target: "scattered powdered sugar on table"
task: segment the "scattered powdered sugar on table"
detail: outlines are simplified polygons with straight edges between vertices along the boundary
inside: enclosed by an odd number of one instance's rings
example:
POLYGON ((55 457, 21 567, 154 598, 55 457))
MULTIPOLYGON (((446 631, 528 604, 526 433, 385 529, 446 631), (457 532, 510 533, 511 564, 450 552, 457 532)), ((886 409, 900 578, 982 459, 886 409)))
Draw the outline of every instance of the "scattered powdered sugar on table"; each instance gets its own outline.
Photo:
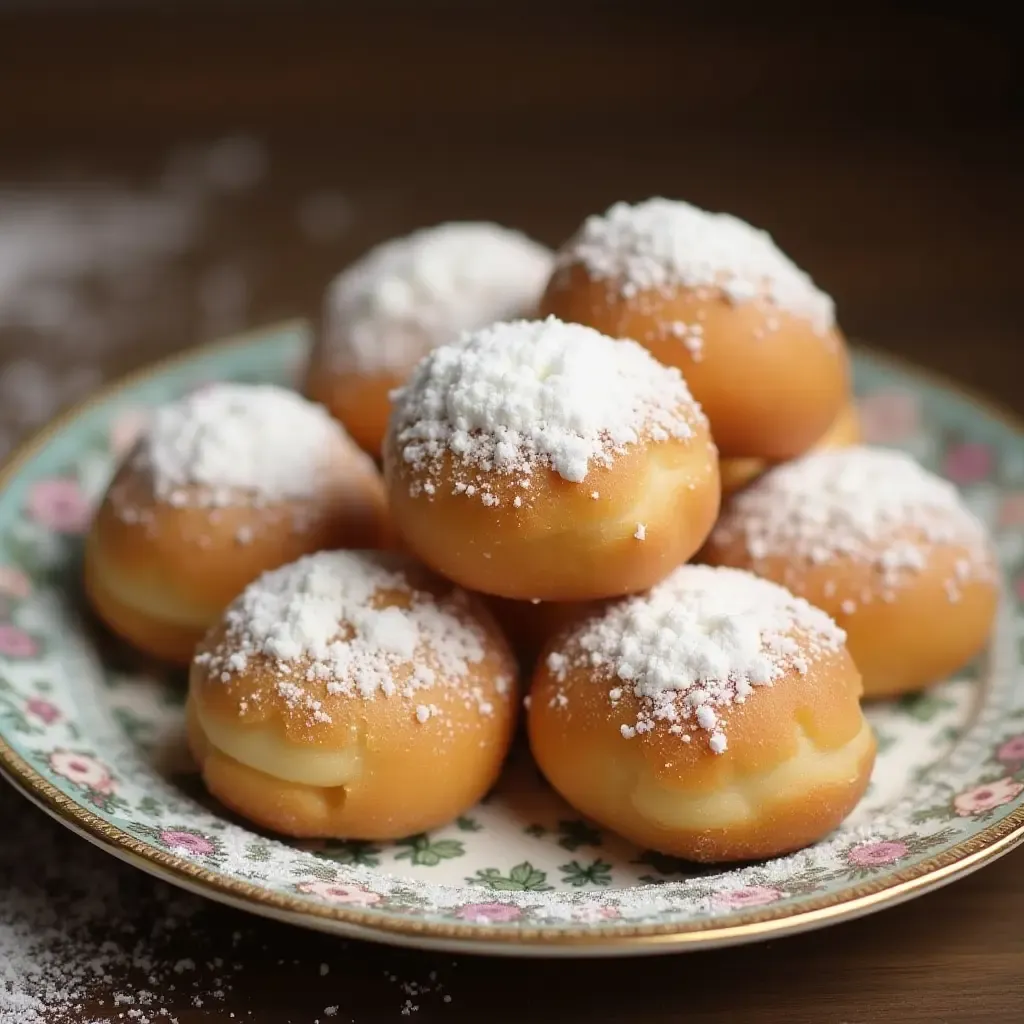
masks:
MULTIPOLYGON (((20 827, 0 837, 0 1024, 90 1024, 113 1019, 129 1024, 177 1024, 179 1019, 202 1019, 234 1020, 282 1020, 300 1024, 360 1024, 371 1017, 354 1014, 353 1002, 380 988, 371 1019, 401 1019, 427 1009, 438 1011, 452 1004, 459 963, 447 956, 390 949, 384 969, 377 954, 362 944, 251 919, 155 881, 95 849, 27 805, 12 791, 0 786, 0 814, 20 827), (286 1014, 257 1002, 267 990, 250 984, 254 967, 276 970, 289 993, 286 1014)), ((878 838, 877 828, 848 829, 829 840, 792 856, 727 872, 728 887, 714 874, 657 886, 572 893, 479 890, 472 887, 429 885, 429 897, 434 907, 461 906, 485 893, 488 906, 504 905, 563 919, 566 925, 601 924, 612 916, 626 923, 688 903, 699 913, 722 913, 722 893, 770 884, 784 894, 790 879, 841 860, 852 845, 878 838)), ((385 892, 411 882, 368 869, 346 868, 352 882, 385 892)), ((240 852, 228 860, 227 871, 248 866, 240 852)))
MULTIPOLYGON (((758 687, 771 686, 781 675, 794 671, 804 675, 820 655, 840 649, 846 636, 827 615, 777 585, 738 570, 685 565, 647 593, 615 604, 568 637, 563 648, 548 655, 547 666, 556 681, 564 681, 570 671, 592 674, 597 684, 609 686, 608 700, 614 705, 622 699, 624 683, 641 701, 637 722, 621 727, 627 740, 661 725, 687 743, 694 727, 707 734, 710 748, 716 755, 727 750, 727 708, 747 701, 758 687)), ((571 714, 571 699, 563 704, 571 714)))
MULTIPOLYGON (((635 205, 617 202, 603 214, 590 216, 558 256, 560 267, 582 264, 595 279, 614 281, 627 299, 644 291, 671 292, 679 288, 715 289, 735 304, 761 299, 811 322, 817 332, 824 333, 834 325, 834 304, 830 297, 816 287, 810 277, 780 251, 769 234, 732 215, 707 212, 682 201, 653 198, 635 205)), ((687 345, 701 346, 700 334, 684 324, 671 327, 687 345)))
POLYGON ((156 498, 176 506, 196 503, 214 506, 235 503, 241 490, 257 505, 313 498, 321 490, 326 465, 348 439, 342 427, 321 407, 286 389, 273 386, 221 383, 206 387, 156 410, 133 458, 134 466, 151 475, 156 498))
POLYGON ((68 403, 81 398, 100 383, 95 359, 138 333, 138 322, 127 322, 131 310, 145 308, 153 316, 152 292, 161 269, 190 245, 198 235, 199 209, 196 204, 160 195, 137 194, 101 185, 60 189, 0 187, 0 351, 9 345, 25 354, 15 360, 0 360, 0 364, 0 458, 23 432, 42 425, 68 403), (117 293, 117 315, 107 317, 99 312, 97 294, 117 293))
MULTIPOLYGON (((326 682, 326 693, 370 700, 378 696, 409 698, 436 685, 465 686, 467 699, 483 714, 494 713, 481 690, 468 684, 471 668, 485 659, 484 632, 467 613, 464 592, 454 589, 440 598, 416 588, 403 570, 401 558, 381 553, 322 552, 268 573, 247 588, 226 613, 227 634, 221 646, 196 656, 212 676, 228 680, 245 671, 253 658, 270 658, 284 678, 277 691, 290 707, 307 710, 315 721, 331 721, 305 685, 326 682), (409 675, 401 685, 395 684, 396 673, 409 675), (397 603, 384 604, 383 597, 394 594, 397 603)), ((416 719, 424 723, 438 711, 431 705, 417 704, 416 719)), ((509 689, 512 679, 498 685, 509 689)))
POLYGON ((694 424, 704 418, 678 370, 663 366, 635 342, 610 339, 591 328, 549 319, 497 323, 433 350, 415 370, 408 384, 395 393, 392 424, 398 456, 417 473, 411 493, 433 495, 447 455, 451 457, 455 491, 497 506, 502 501, 491 485, 497 476, 517 481, 527 501, 535 467, 548 467, 575 484, 585 480, 592 463, 608 465, 631 445, 692 437, 694 424))
POLYGON ((245 320, 250 290, 243 267, 230 257, 202 271, 196 288, 187 256, 201 240, 211 207, 228 193, 237 196, 255 187, 266 173, 267 155, 261 142, 244 136, 230 136, 171 152, 157 184, 131 186, 114 181, 70 182, 59 180, 42 184, 0 183, 0 351, 18 350, 22 357, 0 364, 0 458, 25 431, 42 425, 67 404, 84 396, 100 382, 99 362, 113 354, 134 352, 141 336, 180 337, 180 344, 200 337, 191 317, 197 304, 208 331, 234 330, 245 320))
POLYGON ((210 928, 197 928, 207 903, 153 882, 134 870, 123 867, 24 804, 21 797, 2 786, 0 790, 0 811, 5 821, 17 820, 17 829, 7 829, 0 841, 0 1024, 49 1024, 93 1021, 82 1005, 98 994, 104 1019, 119 1017, 135 1024, 173 1024, 177 1017, 167 1008, 193 997, 217 1006, 232 987, 232 976, 242 969, 240 948, 217 947, 210 928), (187 944, 195 959, 182 960, 173 949, 187 944))
POLYGON ((956 598, 959 586, 971 580, 995 578, 994 560, 985 525, 968 510, 955 486, 926 470, 907 454, 892 449, 855 447, 813 453, 769 471, 730 500, 712 536, 712 543, 723 546, 741 540, 755 566, 770 558, 787 558, 796 584, 801 564, 825 565, 841 558, 866 563, 878 571, 885 599, 893 599, 893 590, 928 568, 934 547, 950 545, 963 548, 963 557, 957 560, 946 588, 951 601, 956 598))
MULTIPOLYGON (((18 825, 0 835, 0 1024, 87 1024, 114 1019, 129 1024, 175 1024, 202 1011, 205 1019, 248 1021, 271 1019, 248 992, 254 964, 275 963, 283 985, 293 991, 286 1016, 272 1019, 311 1024, 325 1018, 347 1024, 365 1019, 351 1015, 353 962, 366 975, 376 955, 339 938, 306 933, 254 920, 153 880, 96 849, 34 809, 8 787, 0 785, 0 816, 18 825)), ((422 1007, 450 1004, 449 979, 457 961, 393 951, 378 983, 367 979, 359 984, 382 989, 375 1021, 390 1003, 388 1018, 397 1021, 422 1007)))
POLYGON ((324 347, 329 364, 340 371, 405 376, 428 350, 454 339, 463 331, 476 329, 492 322, 532 314, 551 273, 554 258, 550 250, 518 232, 487 222, 454 222, 430 228, 379 245, 338 276, 331 285, 326 298, 324 347))
POLYGON ((105 185, 49 191, 43 189, 0 191, 0 325, 62 330, 75 311, 75 298, 68 294, 68 281, 88 275, 95 277, 137 276, 139 264, 156 263, 190 245, 198 234, 201 209, 197 204, 159 194, 135 194, 105 185))

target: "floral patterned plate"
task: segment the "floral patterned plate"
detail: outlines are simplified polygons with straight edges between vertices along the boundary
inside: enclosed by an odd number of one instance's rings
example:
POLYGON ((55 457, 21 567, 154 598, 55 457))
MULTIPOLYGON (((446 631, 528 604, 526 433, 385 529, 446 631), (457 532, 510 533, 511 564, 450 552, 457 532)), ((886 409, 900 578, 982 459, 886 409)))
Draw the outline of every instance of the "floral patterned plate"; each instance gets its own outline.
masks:
POLYGON ((98 628, 82 601, 79 581, 82 534, 118 458, 131 443, 148 408, 214 379, 286 382, 295 379, 308 342, 303 325, 285 325, 191 353, 120 383, 64 417, 17 455, 0 477, 0 767, 12 782, 61 821, 111 852, 168 881, 237 906, 313 928, 405 944, 513 954, 623 954, 727 944, 814 927, 896 903, 973 870, 1024 840, 1024 693, 1021 664, 1024 614, 1024 427, 915 372, 860 354, 856 361, 858 395, 869 440, 903 447, 956 482, 996 535, 1007 585, 999 627, 986 655, 964 672, 922 695, 870 708, 881 752, 869 793, 851 820, 832 837, 799 855, 729 870, 703 869, 632 846, 586 822, 550 793, 521 749, 491 796, 447 828, 388 844, 361 842, 290 843, 253 831, 207 798, 182 746, 183 676, 143 662, 98 628))

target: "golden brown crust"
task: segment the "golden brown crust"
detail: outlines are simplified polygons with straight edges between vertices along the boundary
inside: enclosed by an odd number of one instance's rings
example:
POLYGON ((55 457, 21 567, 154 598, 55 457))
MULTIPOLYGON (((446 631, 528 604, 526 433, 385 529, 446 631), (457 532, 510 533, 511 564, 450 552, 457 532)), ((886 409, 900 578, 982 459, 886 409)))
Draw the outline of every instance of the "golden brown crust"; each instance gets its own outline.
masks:
POLYGON ((317 347, 314 351, 306 377, 305 392, 310 399, 323 405, 345 428, 349 434, 362 449, 376 459, 380 457, 391 409, 390 392, 403 382, 398 376, 387 374, 369 375, 332 369, 324 357, 321 348, 317 347))
MULTIPOLYGON (((442 826, 479 801, 498 778, 511 733, 511 719, 498 723, 501 732, 482 741, 472 759, 452 759, 442 769, 433 753, 405 750, 375 753, 366 777, 349 786, 324 787, 280 779, 236 760, 210 744, 196 716, 194 700, 189 702, 188 743, 209 791, 227 807, 256 824, 281 834, 303 838, 352 838, 377 841, 396 839, 442 826)), ((407 738, 410 730, 403 728, 398 735, 407 738)))
MULTIPOLYGON (((757 688, 745 703, 732 705, 722 713, 728 722, 728 753, 720 757, 709 753, 704 742, 683 743, 666 728, 659 727, 625 741, 620 727, 636 723, 642 702, 628 685, 622 684, 622 696, 612 708, 607 692, 614 682, 603 685, 590 670, 571 668, 563 681, 555 678, 542 657, 534 677, 533 692, 536 703, 545 705, 544 694, 573 721, 572 729, 601 735, 618 750, 642 749, 644 759, 658 778, 684 780, 689 789, 711 792, 736 773, 751 774, 769 771, 793 756, 801 730, 822 751, 840 748, 858 733, 862 720, 859 705, 862 689, 859 672, 846 648, 820 651, 808 673, 786 672, 771 687, 757 688)), ((578 647, 573 638, 579 634, 579 627, 564 632, 553 640, 544 654, 557 650, 565 654, 571 664, 578 647)))
MULTIPOLYGON (((418 687, 414 699, 397 696, 355 700, 348 692, 328 687, 328 679, 316 679, 303 683, 303 690, 318 702, 330 721, 312 721, 302 707, 296 707, 278 687, 283 675, 275 660, 264 655, 249 655, 245 669, 223 680, 210 661, 202 659, 203 653, 229 652, 232 645, 225 618, 214 625, 203 639, 191 668, 190 685, 205 713, 246 726, 270 726, 279 732, 280 738, 298 744, 330 747, 346 742, 353 729, 365 735, 368 723, 376 723, 388 744, 400 744, 396 737, 403 719, 413 714, 417 706, 433 704, 461 715, 460 709, 476 714, 480 703, 465 696, 475 687, 493 691, 499 680, 516 678, 517 666, 506 638, 480 597, 460 592, 446 580, 439 578, 408 556, 395 552, 380 556, 396 571, 401 573, 415 591, 444 601, 445 615, 453 616, 463 627, 481 631, 484 656, 479 663, 468 665, 466 678, 450 686, 444 679, 431 687, 418 687)), ((427 653, 419 652, 415 660, 391 669, 391 679, 398 692, 411 681, 417 669, 426 664, 440 674, 441 668, 427 653)), ((369 605, 375 609, 411 607, 409 591, 378 589, 369 605)), ((418 729, 417 736, 430 737, 440 724, 432 720, 427 730, 418 729)), ((347 623, 339 622, 339 636, 345 633, 347 623)))
POLYGON ((837 416, 849 393, 849 367, 845 342, 837 329, 820 336, 811 324, 761 299, 734 305, 717 290, 681 288, 669 296, 657 291, 641 291, 624 298, 617 283, 594 279, 581 264, 567 266, 554 275, 540 305, 541 315, 589 325, 611 337, 636 339, 663 363, 679 367, 710 421, 712 432, 723 458, 756 458, 779 462, 803 453, 824 433, 837 416), (677 322, 702 325, 703 343, 697 357, 670 329, 677 322))
POLYGON ((494 474, 492 485, 496 506, 454 491, 451 457, 447 452, 432 496, 423 492, 419 472, 399 457, 390 436, 385 447, 385 469, 393 519, 407 547, 430 566, 469 589, 517 600, 586 601, 642 591, 660 580, 699 549, 717 517, 720 500, 717 456, 704 424, 694 420, 691 438, 635 445, 605 466, 593 466, 582 483, 569 482, 547 467, 533 471, 529 492, 520 489, 516 478, 494 474), (635 536, 642 523, 644 540, 635 536))
MULTIPOLYGON (((839 824, 865 792, 876 746, 859 708, 860 678, 847 650, 820 653, 803 676, 793 669, 770 686, 757 688, 748 700, 721 712, 728 720, 728 750, 714 755, 706 742, 685 742, 664 724, 625 739, 621 728, 636 723, 641 701, 626 684, 614 705, 609 699, 607 679, 595 679, 591 670, 575 667, 557 679, 542 657, 534 677, 528 722, 531 746, 539 766, 556 789, 581 812, 647 848, 699 861, 728 861, 779 855, 820 839, 839 824), (726 825, 719 821, 741 807, 726 825)), ((549 650, 572 651, 572 630, 553 641, 549 650)))
POLYGON ((158 659, 180 665, 188 665, 197 645, 206 631, 206 624, 172 623, 140 611, 137 607, 120 599, 110 588, 110 574, 100 567, 95 549, 95 535, 87 538, 84 565, 84 584, 86 596, 95 612, 107 627, 132 646, 158 659))
MULTIPOLYGON (((819 439, 811 449, 813 451, 854 446, 860 444, 862 437, 859 415, 855 401, 850 398, 823 437, 819 439)), ((725 458, 720 461, 720 468, 723 496, 731 495, 755 480, 769 468, 770 464, 761 459, 745 458, 725 458)))
MULTIPOLYGON (((190 674, 190 742, 209 790, 225 804, 261 826, 292 836, 381 840, 398 838, 445 824, 479 800, 495 782, 513 735, 518 708, 515 661, 501 632, 481 603, 468 595, 457 606, 445 605, 448 612, 481 631, 484 656, 456 680, 441 678, 442 666, 422 653, 392 674, 397 693, 366 698, 321 679, 301 682, 303 700, 295 701, 294 688, 280 686, 301 676, 284 676, 272 658, 249 655, 244 669, 223 679, 215 665, 199 656, 190 674), (436 682, 403 694, 416 669, 428 665, 439 674, 436 682), (341 772, 342 783, 327 785, 311 783, 306 776, 313 771, 341 772)), ((451 594, 451 587, 396 555, 396 564, 405 565, 417 588, 451 594)), ((373 599, 374 608, 402 607, 409 595, 380 590, 373 599)), ((226 649, 223 623, 204 640, 199 653, 226 649)))
POLYGON ((867 788, 874 762, 875 748, 873 737, 854 762, 848 777, 842 781, 817 785, 809 784, 799 801, 782 801, 764 806, 761 815, 742 828, 729 827, 684 830, 661 826, 647 818, 636 816, 630 824, 618 826, 618 832, 638 845, 700 863, 724 863, 766 859, 794 852, 816 843, 836 829, 858 804, 867 788))
POLYGON ((866 698, 889 697, 925 688, 959 670, 982 650, 990 634, 998 605, 998 589, 994 572, 958 582, 951 591, 950 582, 957 579, 957 565, 976 561, 976 554, 960 544, 931 542, 919 529, 907 528, 888 539, 891 546, 906 542, 927 553, 927 565, 923 570, 904 573, 898 585, 886 584, 873 563, 836 553, 825 565, 777 555, 753 560, 741 536, 713 536, 700 557, 709 564, 746 569, 783 585, 830 615, 847 633, 847 645, 863 677, 866 698))
MULTIPOLYGON (((261 573, 318 550, 333 548, 374 548, 387 546, 391 535, 383 482, 372 466, 352 449, 339 456, 333 472, 325 475, 322 491, 313 500, 295 500, 257 507, 241 492, 236 503, 217 508, 188 503, 176 507, 156 499, 150 474, 135 467, 130 458, 120 468, 95 517, 86 546, 86 576, 97 614, 116 632, 149 653, 187 664, 193 650, 185 647, 190 637, 199 638, 237 594, 261 573)), ((184 488, 187 497, 196 498, 196 488, 184 488)))

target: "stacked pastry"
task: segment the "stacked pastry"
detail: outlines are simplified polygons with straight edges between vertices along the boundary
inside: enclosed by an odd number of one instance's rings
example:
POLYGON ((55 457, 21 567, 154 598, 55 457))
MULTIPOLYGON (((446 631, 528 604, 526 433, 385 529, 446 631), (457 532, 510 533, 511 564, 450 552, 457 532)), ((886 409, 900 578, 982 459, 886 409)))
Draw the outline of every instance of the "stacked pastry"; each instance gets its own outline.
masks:
POLYGON ((860 698, 901 694, 944 678, 984 646, 996 611, 997 577, 989 538, 953 488, 899 453, 860 447, 847 352, 830 299, 761 232, 735 218, 657 198, 590 217, 557 254, 494 224, 447 224, 381 245, 332 283, 305 388, 313 402, 277 389, 220 384, 162 410, 113 482, 88 544, 86 581, 96 609, 115 630, 150 653, 191 662, 188 735, 208 787, 225 804, 258 823, 289 835, 387 839, 443 824, 473 804, 494 782, 511 742, 524 681, 529 742, 545 777, 579 811, 649 848, 707 862, 770 856, 811 844, 841 823, 866 789, 876 749, 860 698))

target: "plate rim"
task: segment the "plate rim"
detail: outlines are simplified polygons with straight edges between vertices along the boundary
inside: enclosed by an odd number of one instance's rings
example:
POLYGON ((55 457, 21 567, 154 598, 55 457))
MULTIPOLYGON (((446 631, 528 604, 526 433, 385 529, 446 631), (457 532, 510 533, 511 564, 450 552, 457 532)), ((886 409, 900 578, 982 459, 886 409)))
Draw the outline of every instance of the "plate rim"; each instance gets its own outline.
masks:
MULTIPOLYGON (((1024 844, 1024 805, 947 850, 876 880, 852 886, 842 895, 823 896, 804 902, 800 911, 782 907, 746 911, 723 925, 711 919, 690 922, 556 928, 501 928, 489 925, 432 922, 298 899, 223 875, 174 854, 154 849, 66 796, 16 753, 0 734, 0 777, 64 826, 119 859, 166 882, 226 905, 305 927, 379 941, 468 952, 513 955, 626 955, 731 945, 802 932, 847 920, 909 900, 973 872, 1024 844)), ((105 404, 127 388, 204 357, 248 345, 275 334, 309 333, 309 320, 293 318, 195 346, 144 365, 103 385, 89 397, 70 406, 19 444, 0 465, 0 489, 52 439, 93 408, 105 404)), ((854 348, 865 357, 959 396, 1024 438, 1024 418, 938 372, 859 344, 854 348)))

